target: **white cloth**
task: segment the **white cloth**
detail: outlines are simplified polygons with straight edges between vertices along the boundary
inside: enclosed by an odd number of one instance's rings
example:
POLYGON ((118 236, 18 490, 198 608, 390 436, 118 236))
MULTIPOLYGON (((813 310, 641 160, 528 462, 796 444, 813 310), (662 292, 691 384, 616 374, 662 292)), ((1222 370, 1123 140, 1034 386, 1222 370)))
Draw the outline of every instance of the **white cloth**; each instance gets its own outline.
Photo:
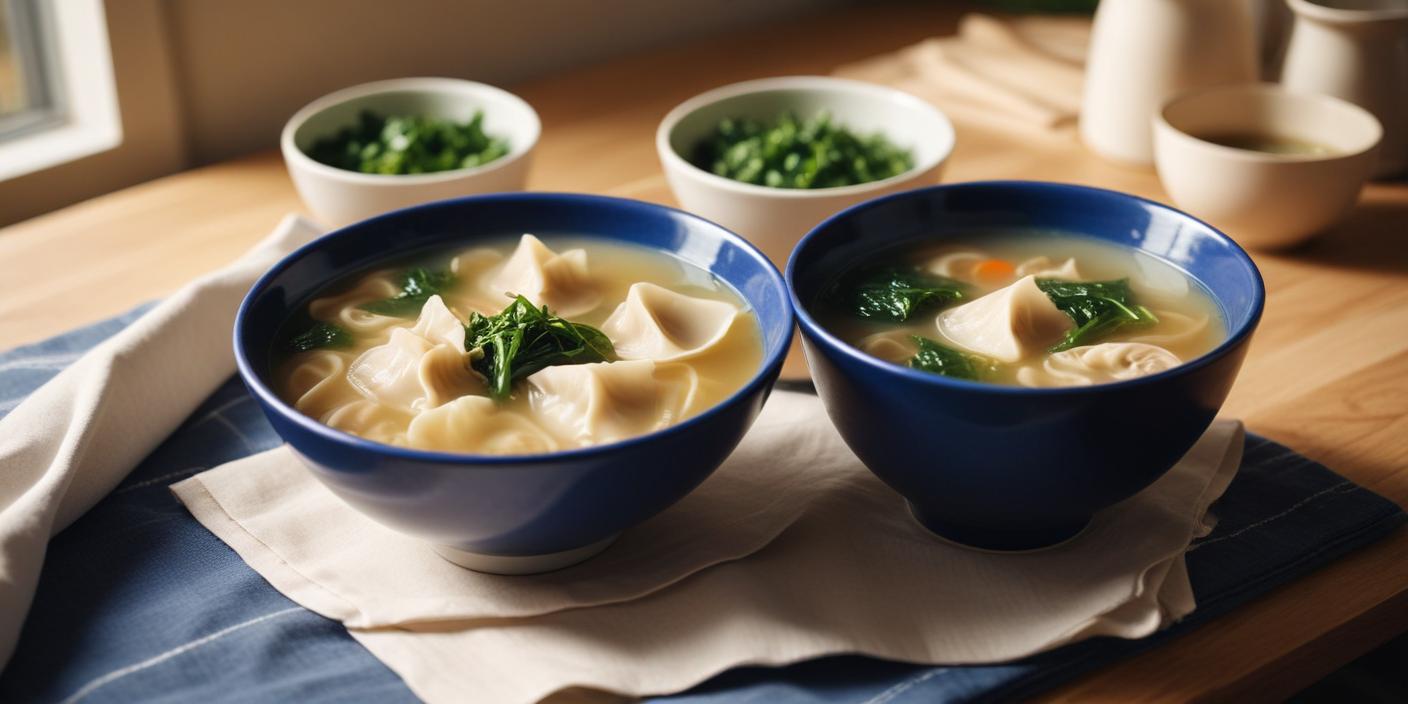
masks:
POLYGON ((0 422, 0 668, 10 657, 33 595, 48 541, 110 491, 234 371, 231 332, 237 306, 256 278, 284 255, 319 234, 316 227, 291 215, 267 238, 235 263, 186 285, 120 333, 96 347, 35 392, 0 422))
POLYGON ((779 664, 835 653, 856 653, 921 663, 979 663, 1017 658, 1091 636, 1143 637, 1190 612, 1195 606, 1182 555, 1193 537, 1206 533, 1207 506, 1223 492, 1241 462, 1241 424, 1219 421, 1174 469, 1141 494, 1099 515, 1084 535, 1056 548, 1014 555, 969 550, 936 539, 916 526, 902 500, 865 469, 844 446, 814 395, 777 392, 735 454, 702 486, 675 506, 627 533, 605 553, 579 566, 541 576, 507 577, 471 573, 437 557, 427 545, 381 527, 340 502, 308 473, 286 447, 212 469, 172 487, 193 514, 282 592, 304 606, 345 623, 353 635, 428 702, 532 702, 566 688, 583 687, 629 695, 677 692, 730 667, 752 663, 779 664))

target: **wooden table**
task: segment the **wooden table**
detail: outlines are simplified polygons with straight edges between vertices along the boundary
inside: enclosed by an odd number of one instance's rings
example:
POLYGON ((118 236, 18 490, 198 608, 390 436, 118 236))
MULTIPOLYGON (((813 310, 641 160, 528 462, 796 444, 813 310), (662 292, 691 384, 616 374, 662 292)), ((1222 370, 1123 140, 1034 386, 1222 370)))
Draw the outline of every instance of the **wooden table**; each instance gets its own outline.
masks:
MULTIPOLYGON (((1250 428, 1293 447, 1403 505, 1408 500, 1408 185, 1371 185, 1348 225, 1291 254, 1256 254, 1269 290, 1266 315, 1225 413, 1245 419, 1250 428)), ((42 338, 94 321, 171 292, 186 280, 229 262, 271 228, 283 213, 302 209, 277 154, 270 152, 165 178, 0 230, 0 349, 42 338)), ((604 193, 672 203, 654 152, 653 128, 671 106, 714 85, 768 75, 829 72, 835 66, 953 31, 957 13, 939 2, 858 8, 635 57, 516 87, 540 112, 545 130, 529 184, 535 189, 604 193)), ((1052 700, 1131 699, 1273 699, 1286 696, 1408 628, 1408 531, 1402 531, 1148 653, 1081 679, 1047 695, 1052 700)), ((1167 200, 1153 172, 1110 165, 1086 154, 1068 132, 1014 136, 955 113, 960 143, 944 178, 949 181, 1020 177, 1099 185, 1167 200)))

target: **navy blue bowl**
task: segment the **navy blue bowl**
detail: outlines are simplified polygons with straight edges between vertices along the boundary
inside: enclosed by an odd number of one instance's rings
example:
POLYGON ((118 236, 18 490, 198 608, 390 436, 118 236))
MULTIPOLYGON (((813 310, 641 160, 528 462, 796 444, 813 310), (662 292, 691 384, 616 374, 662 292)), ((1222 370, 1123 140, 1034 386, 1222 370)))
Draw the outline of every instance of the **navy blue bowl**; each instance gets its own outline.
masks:
POLYGON ((878 476, 907 499, 915 516, 931 531, 957 542, 990 549, 1029 549, 1054 544, 1078 534, 1097 511, 1137 493, 1170 469, 1208 427, 1232 385, 1264 306, 1264 287, 1253 261, 1230 238, 1189 215, 1151 201, 1111 191, 1062 184, 1006 181, 968 183, 924 188, 866 202, 835 215, 812 230, 794 249, 786 273, 811 372, 831 419, 852 450, 878 476), (1173 264, 1199 281, 1218 303, 1228 330, 1228 339, 1208 354, 1168 371, 1129 381, 1078 388, 1034 389, 970 382, 918 371, 871 357, 826 331, 809 311, 819 294, 838 274, 881 249, 905 243, 968 236, 1005 228, 1056 230, 1137 248, 1173 264))
POLYGON ((288 255, 254 285, 238 312, 233 338, 239 372, 275 429, 306 462, 316 476, 347 503, 390 528, 428 540, 454 561, 483 570, 510 572, 542 571, 588 557, 621 531, 661 511, 695 488, 727 457, 760 411, 790 345, 794 316, 782 277, 766 257, 744 239, 710 222, 678 210, 631 200, 573 194, 515 193, 453 199, 400 210, 337 230, 288 255), (269 383, 275 333, 282 324, 324 285, 398 257, 494 237, 515 236, 525 233, 592 237, 661 250, 713 273, 740 294, 762 323, 764 363, 742 389, 711 409, 659 432, 611 444, 548 454, 517 456, 482 456, 412 450, 369 441, 328 427, 300 413, 279 398, 269 383))

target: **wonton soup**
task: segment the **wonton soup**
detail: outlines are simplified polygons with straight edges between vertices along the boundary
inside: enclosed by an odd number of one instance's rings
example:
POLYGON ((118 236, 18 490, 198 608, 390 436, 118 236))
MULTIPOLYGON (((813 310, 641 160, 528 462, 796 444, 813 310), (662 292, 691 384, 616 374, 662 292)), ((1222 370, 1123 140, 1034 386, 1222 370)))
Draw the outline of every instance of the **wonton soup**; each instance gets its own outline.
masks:
POLYGON ((817 308, 822 326, 874 357, 937 374, 976 381, 1031 387, 1078 386, 1127 380, 1169 369, 1209 352, 1228 336, 1214 301, 1195 280, 1166 262, 1137 250, 1074 235, 1032 232, 1004 234, 905 247, 886 252, 846 273, 820 297, 817 308))
POLYGON ((554 238, 547 242, 527 236, 443 253, 366 273, 336 284, 310 302, 278 338, 286 353, 275 367, 275 389, 293 408, 329 426, 374 441, 426 450, 501 455, 551 452, 613 442, 657 431, 714 406, 742 387, 758 370, 764 353, 758 322, 737 294, 710 273, 662 252, 587 238, 554 238))

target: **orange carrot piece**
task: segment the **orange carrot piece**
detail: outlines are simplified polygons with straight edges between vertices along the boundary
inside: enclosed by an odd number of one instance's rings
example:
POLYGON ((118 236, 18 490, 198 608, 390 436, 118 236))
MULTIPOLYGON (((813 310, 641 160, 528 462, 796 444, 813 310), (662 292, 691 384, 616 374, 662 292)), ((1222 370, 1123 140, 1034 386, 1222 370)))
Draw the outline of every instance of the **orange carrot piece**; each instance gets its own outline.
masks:
POLYGON ((1009 261, 998 259, 990 259, 978 263, 973 270, 974 276, 979 279, 994 281, 1004 281, 1012 278, 1016 272, 1016 267, 1009 261))

